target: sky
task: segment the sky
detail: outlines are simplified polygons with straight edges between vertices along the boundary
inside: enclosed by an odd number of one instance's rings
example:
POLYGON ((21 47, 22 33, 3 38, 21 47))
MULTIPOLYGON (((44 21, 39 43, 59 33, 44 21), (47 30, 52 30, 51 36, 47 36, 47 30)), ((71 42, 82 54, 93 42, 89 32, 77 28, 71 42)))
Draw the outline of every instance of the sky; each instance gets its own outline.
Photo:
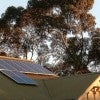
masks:
POLYGON ((100 0, 93 0, 95 1, 92 9, 90 12, 91 12, 94 17, 95 15, 96 27, 100 27, 100 12, 99 14, 100 8, 100 0))
MULTIPOLYGON (((7 7, 12 6, 12 5, 16 7, 21 6, 23 6, 25 8, 27 4, 27 1, 29 0, 0 0, 0 15, 5 12, 5 9, 6 11, 7 7)), ((94 17, 95 15, 95 20, 97 24, 96 23, 96 27, 100 27, 100 13, 98 12, 100 9, 100 0, 94 0, 95 2, 91 11, 89 12, 91 12, 94 17)))
POLYGON ((27 4, 28 0, 0 0, 0 16, 3 12, 4 13, 7 8, 7 7, 11 6, 15 6, 16 7, 21 6, 25 8, 27 4))

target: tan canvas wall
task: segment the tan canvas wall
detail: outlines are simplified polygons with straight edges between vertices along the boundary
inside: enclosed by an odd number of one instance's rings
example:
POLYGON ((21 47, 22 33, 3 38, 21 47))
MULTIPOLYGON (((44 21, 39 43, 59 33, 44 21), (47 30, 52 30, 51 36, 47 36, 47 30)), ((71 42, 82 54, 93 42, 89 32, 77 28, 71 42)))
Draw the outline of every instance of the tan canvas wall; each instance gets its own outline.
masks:
POLYGON ((80 96, 78 100, 100 100, 100 76, 86 89, 86 91, 81 95, 83 96, 80 96))
POLYGON ((100 100, 100 93, 98 91, 95 95, 92 93, 87 94, 89 95, 86 94, 82 96, 83 97, 78 100, 100 100))

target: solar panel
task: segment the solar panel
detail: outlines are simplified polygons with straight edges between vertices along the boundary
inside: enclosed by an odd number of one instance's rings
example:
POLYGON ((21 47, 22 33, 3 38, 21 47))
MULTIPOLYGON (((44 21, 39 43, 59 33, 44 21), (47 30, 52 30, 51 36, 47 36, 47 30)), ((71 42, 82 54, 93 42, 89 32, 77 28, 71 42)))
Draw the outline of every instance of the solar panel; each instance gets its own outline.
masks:
POLYGON ((37 85, 36 81, 33 80, 24 75, 23 73, 29 72, 30 73, 37 73, 40 74, 38 73, 47 74, 53 74, 53 73, 43 67, 38 64, 33 64, 35 63, 31 62, 26 61, 28 62, 18 60, 6 59, 4 59, 0 58, 0 71, 7 76, 16 82, 20 84, 26 84, 33 85, 37 85))
POLYGON ((20 66, 18 61, 10 60, 6 60, 4 61, 14 67, 17 71, 27 71, 27 69, 26 69, 22 66, 20 66))
POLYGON ((28 66, 26 63, 19 61, 15 63, 19 63, 17 64, 22 67, 27 71, 25 72, 30 72, 37 73, 37 70, 35 68, 33 71, 32 67, 28 66))
POLYGON ((23 74, 17 71, 12 71, 4 70, 0 70, 1 72, 13 80, 17 83, 22 84, 33 85, 37 85, 37 82, 27 77, 23 74))
POLYGON ((15 61, 17 62, 20 67, 21 65, 24 69, 28 69, 26 71, 37 73, 49 74, 53 74, 53 73, 43 67, 38 64, 35 64, 31 62, 25 62, 17 61, 19 62, 15 61))
POLYGON ((14 67, 9 64, 4 60, 0 60, 0 69, 4 69, 11 70, 16 70, 14 67))
POLYGON ((0 59, 0 69, 4 69, 18 71, 28 72, 37 73, 49 74, 53 74, 53 73, 43 67, 38 64, 35 64, 31 62, 18 61, 14 60, 0 59))
POLYGON ((39 73, 50 74, 54 74, 52 72, 43 67, 38 64, 28 63, 26 61, 25 65, 26 64, 34 70, 35 69, 37 69, 37 72, 39 73))

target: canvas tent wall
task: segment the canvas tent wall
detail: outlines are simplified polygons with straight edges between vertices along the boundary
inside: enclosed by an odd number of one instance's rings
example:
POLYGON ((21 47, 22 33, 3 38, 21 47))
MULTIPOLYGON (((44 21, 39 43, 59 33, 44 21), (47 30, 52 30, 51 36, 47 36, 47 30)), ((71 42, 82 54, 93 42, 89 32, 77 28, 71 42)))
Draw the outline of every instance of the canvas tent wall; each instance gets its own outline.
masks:
POLYGON ((36 79, 37 83, 38 81, 38 86, 22 85, 20 85, 14 82, 1 73, 0 74, 0 100, 78 100, 85 92, 91 85, 91 84, 95 82, 96 78, 97 80, 99 76, 100 78, 100 73, 87 74, 75 76, 63 77, 52 79, 39 79, 41 80, 36 79))

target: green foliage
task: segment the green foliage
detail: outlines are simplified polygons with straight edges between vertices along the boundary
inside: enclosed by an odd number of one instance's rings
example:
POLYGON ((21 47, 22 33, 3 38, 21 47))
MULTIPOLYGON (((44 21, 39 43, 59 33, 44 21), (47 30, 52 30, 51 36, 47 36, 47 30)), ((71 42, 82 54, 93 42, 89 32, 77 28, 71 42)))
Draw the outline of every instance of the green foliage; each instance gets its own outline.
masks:
POLYGON ((83 40, 77 37, 72 37, 74 38, 69 38, 68 41, 69 45, 66 49, 66 53, 67 55, 65 57, 65 61, 68 67, 69 66, 73 66, 73 67, 76 71, 84 69, 88 69, 86 67, 89 62, 88 61, 88 56, 90 54, 86 52, 88 51, 89 52, 89 42, 88 38, 84 38, 83 40))
MULTIPOLYGON (((76 71, 78 71, 85 68, 86 71, 87 69, 87 64, 92 60, 89 60, 88 54, 85 52, 88 51, 89 53, 90 47, 89 42, 91 41, 84 38, 83 38, 83 34, 88 33, 88 34, 92 34, 95 29, 95 22, 94 18, 90 13, 89 15, 89 11, 92 7, 94 2, 94 0, 29 0, 27 4, 27 8, 25 9, 21 7, 16 8, 15 6, 8 7, 4 14, 2 14, 2 18, 0 20, 0 33, 3 38, 0 40, 1 44, 0 48, 4 48, 3 47, 2 45, 6 45, 7 47, 11 52, 12 56, 22 56, 27 58, 28 51, 29 52, 31 52, 33 57, 33 53, 36 52, 38 57, 37 60, 38 64, 40 62, 44 65, 46 65, 51 56, 53 57, 55 62, 52 66, 57 66, 57 62, 62 63, 62 65, 64 61, 64 68, 73 66, 76 71), (73 34, 74 36, 78 34, 81 35, 82 38, 76 37, 68 39, 67 36, 69 34, 73 34), (48 46, 46 41, 50 42, 50 45, 48 46)), ((93 40, 92 43, 92 47, 90 57, 90 59, 95 59, 95 58, 99 59, 98 56, 91 56, 93 51, 94 54, 92 55, 97 55, 95 52, 99 52, 96 48, 96 51, 93 49, 98 45, 95 45, 97 42, 93 40)))
POLYGON ((95 61, 95 63, 96 65, 100 63, 100 28, 97 28, 95 31, 94 35, 92 37, 92 45, 91 50, 89 56, 89 60, 91 61, 95 61))

